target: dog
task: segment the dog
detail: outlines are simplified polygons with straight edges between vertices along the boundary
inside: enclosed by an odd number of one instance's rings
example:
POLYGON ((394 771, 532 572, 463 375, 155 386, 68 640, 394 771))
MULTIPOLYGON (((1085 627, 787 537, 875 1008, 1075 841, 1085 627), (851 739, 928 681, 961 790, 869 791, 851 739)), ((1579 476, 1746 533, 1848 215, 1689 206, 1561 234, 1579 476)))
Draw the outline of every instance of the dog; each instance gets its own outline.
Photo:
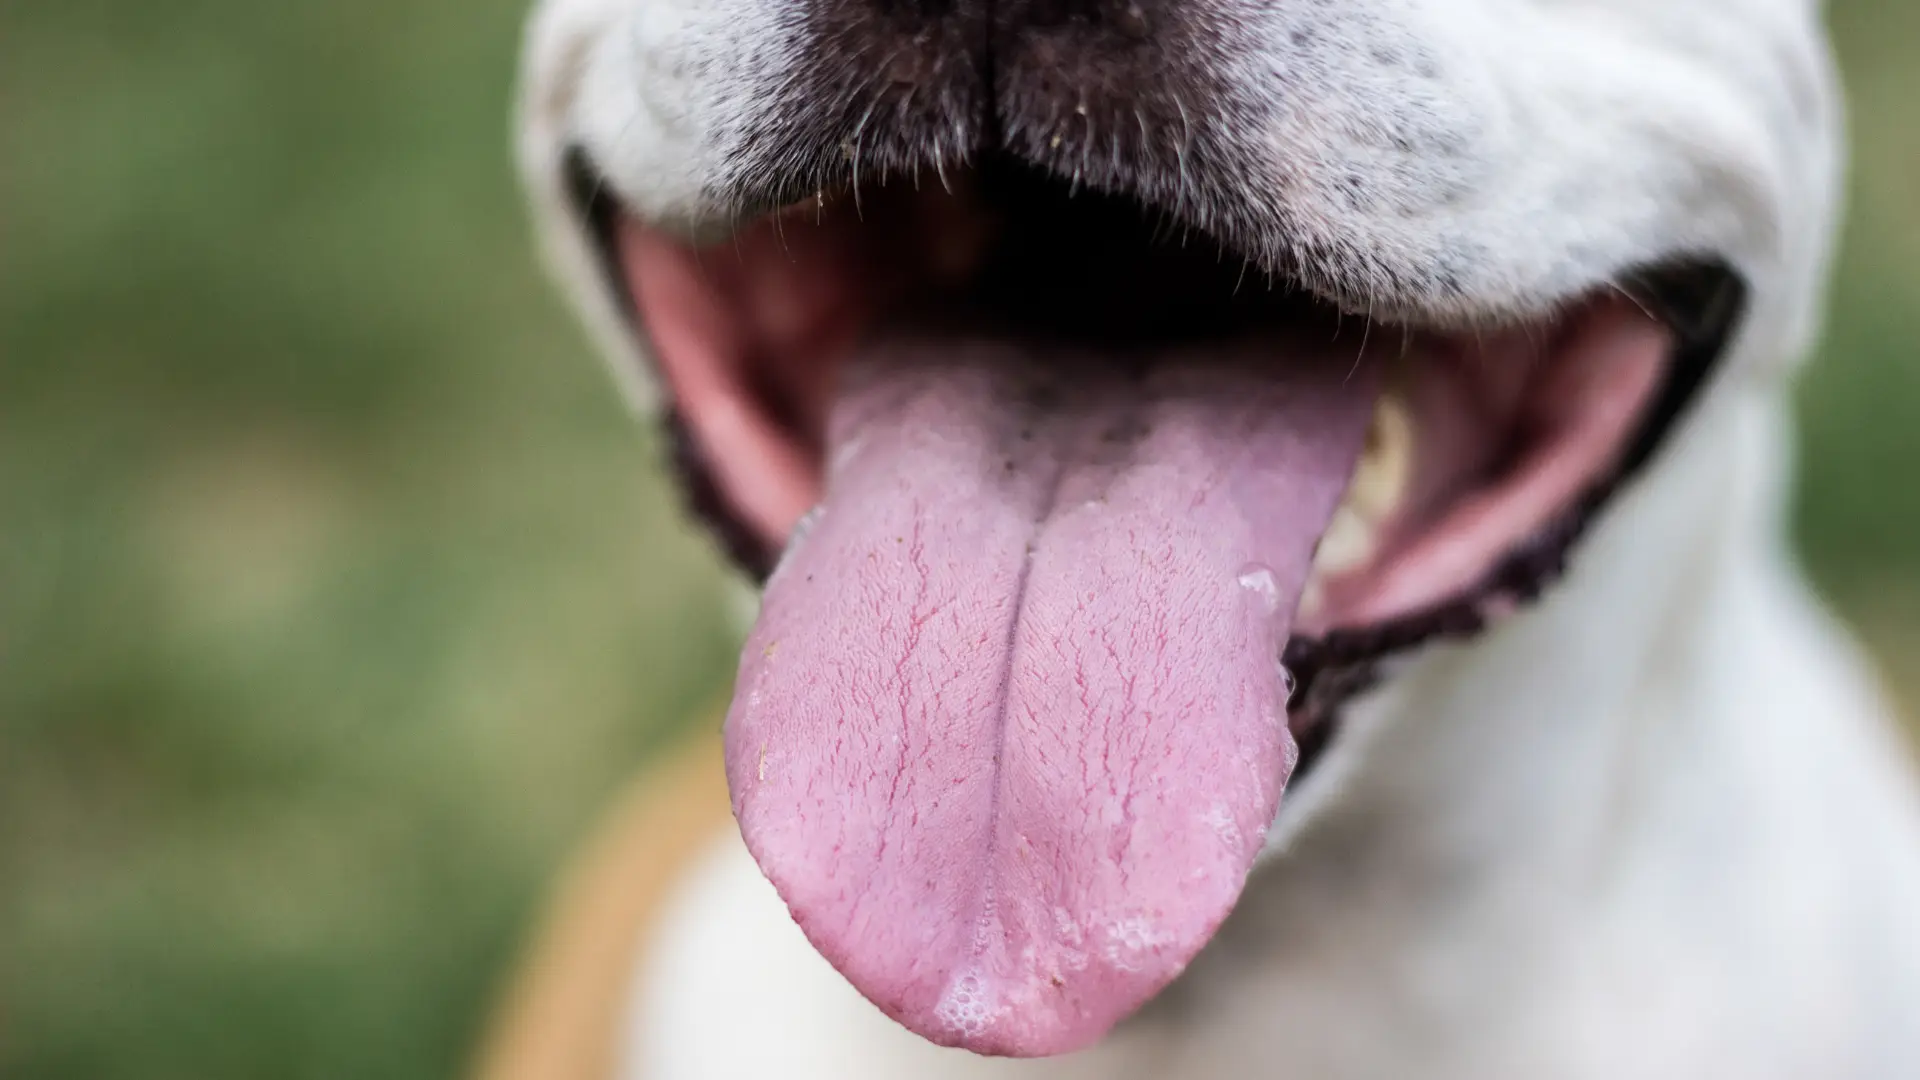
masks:
POLYGON ((546 253, 639 409, 662 416, 688 503, 749 578, 764 581, 722 737, 647 785, 573 886, 483 1070, 498 1076, 881 1078, 1891 1078, 1920 1076, 1920 803, 1890 709, 1852 644, 1808 592, 1782 541, 1791 376, 1815 337, 1838 205, 1843 119, 1817 4, 1795 0, 541 0, 529 31, 517 146, 546 253))

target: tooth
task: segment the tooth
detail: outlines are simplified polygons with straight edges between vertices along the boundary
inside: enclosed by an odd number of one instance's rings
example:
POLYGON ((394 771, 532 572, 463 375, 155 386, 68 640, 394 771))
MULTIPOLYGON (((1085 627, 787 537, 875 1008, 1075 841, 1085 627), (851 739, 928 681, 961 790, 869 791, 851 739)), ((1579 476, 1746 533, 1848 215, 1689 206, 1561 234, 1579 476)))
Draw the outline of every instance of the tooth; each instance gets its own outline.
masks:
POLYGON ((1348 488, 1316 550, 1308 587, 1317 594, 1326 579, 1353 571, 1366 564, 1377 552, 1379 527, 1392 515, 1406 491, 1410 477, 1413 439, 1412 422, 1406 406, 1390 392, 1380 398, 1368 431, 1366 444, 1348 488))
POLYGON ((1340 575, 1361 566, 1370 559, 1376 546, 1375 530, 1373 525, 1359 516, 1350 506, 1342 505, 1335 513, 1316 550, 1312 568, 1314 579, 1340 575))
POLYGON ((1296 612, 1296 619, 1303 622, 1312 622, 1320 617, 1326 602, 1324 584, 1317 573, 1308 582, 1303 591, 1296 612))
POLYGON ((1404 497, 1411 473, 1413 432, 1411 418, 1405 405, 1392 393, 1382 396, 1372 417, 1361 459, 1342 502, 1365 520, 1376 525, 1386 520, 1404 497))

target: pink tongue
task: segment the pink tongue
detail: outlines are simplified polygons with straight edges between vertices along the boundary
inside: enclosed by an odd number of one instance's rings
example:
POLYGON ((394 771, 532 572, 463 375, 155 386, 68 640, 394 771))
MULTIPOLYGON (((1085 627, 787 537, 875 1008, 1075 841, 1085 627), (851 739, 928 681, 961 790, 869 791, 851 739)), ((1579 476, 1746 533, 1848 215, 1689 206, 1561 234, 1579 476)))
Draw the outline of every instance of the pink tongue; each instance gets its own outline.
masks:
POLYGON ((1214 932, 1239 895, 1295 759, 1278 659, 1312 556, 1357 458, 1374 400, 1373 365, 1355 366, 1353 344, 1266 340, 1156 357, 1144 373, 1001 343, 884 341, 858 359, 834 414, 825 503, 795 536, 746 646, 726 733, 728 776, 745 841, 814 945, 879 1008, 930 1040, 986 1053, 1039 1056, 1086 1047, 1179 974, 1214 932))

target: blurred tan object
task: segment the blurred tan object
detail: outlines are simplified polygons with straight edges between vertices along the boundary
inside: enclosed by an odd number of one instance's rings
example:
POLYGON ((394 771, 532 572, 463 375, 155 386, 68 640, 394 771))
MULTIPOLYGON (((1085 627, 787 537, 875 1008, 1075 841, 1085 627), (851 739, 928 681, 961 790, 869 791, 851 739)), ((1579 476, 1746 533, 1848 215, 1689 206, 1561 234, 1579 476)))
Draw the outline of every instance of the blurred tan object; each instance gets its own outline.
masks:
POLYGON ((662 756, 626 790, 595 835, 584 845, 551 895, 541 927, 519 965, 487 1033, 473 1075, 480 1080, 596 1080, 616 1075, 621 1011, 628 999, 641 933, 652 922, 687 865, 731 820, 716 722, 662 756))

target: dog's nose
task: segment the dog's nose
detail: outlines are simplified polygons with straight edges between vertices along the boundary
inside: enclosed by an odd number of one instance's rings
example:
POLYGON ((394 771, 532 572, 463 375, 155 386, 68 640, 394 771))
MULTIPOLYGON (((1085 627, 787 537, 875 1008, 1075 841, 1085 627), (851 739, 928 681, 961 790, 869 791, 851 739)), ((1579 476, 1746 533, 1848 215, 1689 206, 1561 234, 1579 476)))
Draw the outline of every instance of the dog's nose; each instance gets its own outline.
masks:
POLYGON ((785 97, 767 134, 768 159, 804 164, 808 185, 830 174, 855 180, 1004 155, 1060 177, 1108 187, 1185 184, 1217 143, 1208 130, 1233 115, 1221 87, 1235 51, 1228 33, 1261 10, 1267 0, 788 0, 804 33, 785 97))
POLYGON ((823 7, 844 9, 841 16, 871 14, 881 17, 934 18, 954 16, 996 26, 1002 30, 1058 26, 1076 21, 1092 27, 1107 21, 1128 34, 1140 29, 1149 7, 1157 6, 1165 0, 831 0, 823 7))
POLYGON ((1182 5, 1169 0, 813 0, 803 3, 819 62, 836 67, 844 77, 875 76, 893 83, 964 80, 968 70, 982 83, 986 106, 996 103, 1000 89, 1020 94, 1032 66, 1057 66, 1059 77, 1094 74, 1102 85, 1121 75, 1148 77, 1154 73, 1151 61, 1172 46, 1201 47, 1183 27, 1182 5), (1164 31, 1183 41, 1155 41, 1156 31, 1164 31))
POLYGON ((1000 0, 994 11, 989 42, 992 105, 998 148, 1061 178, 1111 190, 1181 187, 1174 201, 1185 204, 1198 196, 1190 187, 1197 176, 1231 174, 1233 166, 1216 158, 1211 130, 1229 102, 1218 66, 1231 52, 1221 29, 1267 0, 1000 0))
POLYGON ((996 6, 996 25, 1004 31, 1077 26, 1085 32, 1113 31, 1129 39, 1142 39, 1151 27, 1150 9, 1159 5, 1153 0, 1013 0, 996 6))
POLYGON ((854 39, 853 45, 888 43, 888 68, 913 67, 928 74, 941 65, 926 63, 899 64, 902 56, 917 61, 941 58, 1014 71, 1024 62, 1052 61, 1080 67, 1090 63, 1124 64, 1150 53, 1155 26, 1174 29, 1170 0, 834 0, 826 6, 826 23, 836 28, 836 35, 854 39))
POLYGON ((1004 0, 995 7, 988 47, 993 71, 992 99, 1011 147, 1037 152, 1126 152, 1165 94, 1178 94, 1184 77, 1178 51, 1207 48, 1179 26, 1177 5, 1170 0, 1004 0))

